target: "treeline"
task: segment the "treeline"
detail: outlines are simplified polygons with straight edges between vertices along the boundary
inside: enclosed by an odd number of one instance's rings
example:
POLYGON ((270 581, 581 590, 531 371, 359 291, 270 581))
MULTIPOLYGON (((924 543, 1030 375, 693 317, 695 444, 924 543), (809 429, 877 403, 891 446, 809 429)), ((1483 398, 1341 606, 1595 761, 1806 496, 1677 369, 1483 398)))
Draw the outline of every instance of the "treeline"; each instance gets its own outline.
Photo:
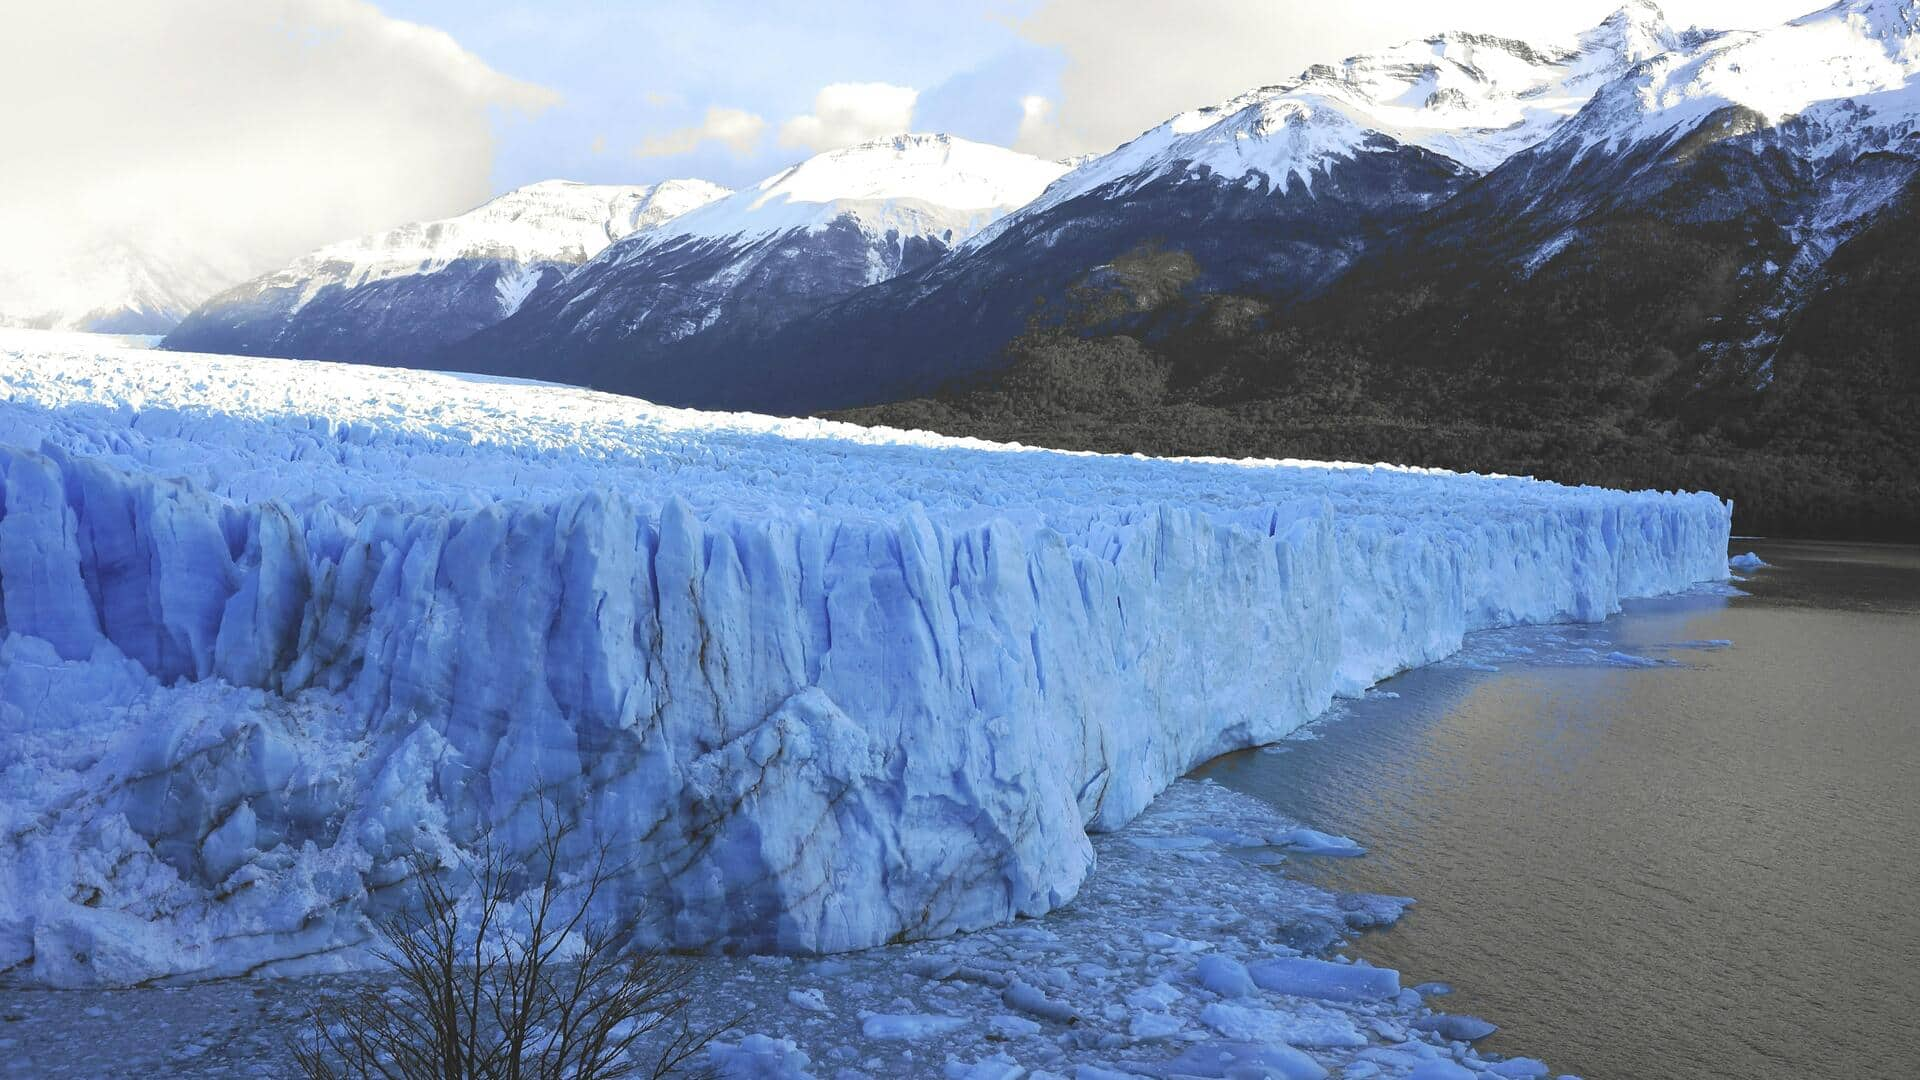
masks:
POLYGON ((1735 500, 1737 531, 1781 535, 1920 540, 1920 219, 1910 198, 1837 252, 1816 292, 1776 340, 1741 343, 1756 310, 1777 295, 1751 269, 1775 237, 1732 228, 1682 227, 1651 219, 1614 221, 1529 274, 1434 254, 1374 260, 1320 297, 1285 309, 1254 295, 1129 295, 1117 304, 1081 303, 1099 315, 1068 325, 1036 325, 1008 347, 998 370, 929 397, 835 414, 845 419, 1072 449, 1127 452, 1394 461, 1620 487, 1710 490, 1735 500))

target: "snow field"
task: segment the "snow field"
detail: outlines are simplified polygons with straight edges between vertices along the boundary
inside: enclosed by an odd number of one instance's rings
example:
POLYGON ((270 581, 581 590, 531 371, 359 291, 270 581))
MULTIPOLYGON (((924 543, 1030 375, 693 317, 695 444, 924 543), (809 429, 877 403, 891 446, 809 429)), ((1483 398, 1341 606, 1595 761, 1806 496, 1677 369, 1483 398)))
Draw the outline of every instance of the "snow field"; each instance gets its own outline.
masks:
POLYGON ((1729 507, 1711 496, 1626 493, 1386 467, 1155 460, 1041 452, 813 421, 685 412, 580 390, 356 366, 146 353, 19 334, 0 343, 0 967, 53 986, 122 985, 158 978, 350 965, 368 914, 398 900, 402 855, 424 847, 454 864, 484 836, 514 848, 531 842, 543 800, 584 822, 578 842, 631 852, 633 871, 609 902, 646 905, 657 938, 685 948, 818 953, 952 934, 1054 909, 1076 894, 1094 859, 1087 832, 1117 829, 1183 772, 1220 752, 1275 740, 1389 673, 1447 655, 1475 628, 1604 617, 1623 599, 1725 578, 1729 507))

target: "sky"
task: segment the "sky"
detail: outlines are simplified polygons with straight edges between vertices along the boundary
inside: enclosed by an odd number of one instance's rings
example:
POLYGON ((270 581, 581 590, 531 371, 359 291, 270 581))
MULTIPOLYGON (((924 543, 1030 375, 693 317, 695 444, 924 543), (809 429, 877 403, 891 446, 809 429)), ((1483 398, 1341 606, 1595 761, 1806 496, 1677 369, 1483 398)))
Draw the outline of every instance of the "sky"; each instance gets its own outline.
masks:
MULTIPOLYGON (((744 187, 814 153, 902 131, 942 131, 1050 157, 1103 152, 1175 113, 1292 77, 1304 68, 1442 29, 1473 29, 1545 41, 1564 40, 1604 17, 1620 0, 1371 0, 1363 5, 1313 0, 646 0, 27 0, 0 18, 0 264, 72 247, 95 234, 193 248, 208 259, 255 273, 330 240, 460 212, 503 190, 550 177, 625 184, 692 176, 744 187)), ((1818 0, 1673 0, 1662 6, 1676 26, 1759 27, 1802 13, 1818 0)))

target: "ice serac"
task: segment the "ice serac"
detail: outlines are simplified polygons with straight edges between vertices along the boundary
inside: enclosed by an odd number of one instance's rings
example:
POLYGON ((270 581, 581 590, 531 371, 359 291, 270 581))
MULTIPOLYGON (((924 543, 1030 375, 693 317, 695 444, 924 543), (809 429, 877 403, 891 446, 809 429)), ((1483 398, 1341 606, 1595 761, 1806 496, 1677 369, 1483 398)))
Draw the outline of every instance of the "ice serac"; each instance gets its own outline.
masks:
POLYGON ((1375 678, 1451 651, 1476 626, 1601 617, 1628 597, 1725 577, 1729 508, 1713 496, 1618 492, 1396 468, 1113 458, 1037 451, 817 422, 683 412, 585 391, 383 369, 34 345, 0 338, 0 970, 63 986, 347 963, 371 913, 402 901, 409 852, 456 861, 485 837, 512 849, 530 842, 543 804, 579 820, 581 850, 603 842, 632 857, 611 903, 645 905, 658 938, 694 949, 836 950, 964 930, 1055 907, 1073 896, 1092 858, 1087 832, 1121 826, 1176 777, 1212 755, 1278 738, 1375 678))

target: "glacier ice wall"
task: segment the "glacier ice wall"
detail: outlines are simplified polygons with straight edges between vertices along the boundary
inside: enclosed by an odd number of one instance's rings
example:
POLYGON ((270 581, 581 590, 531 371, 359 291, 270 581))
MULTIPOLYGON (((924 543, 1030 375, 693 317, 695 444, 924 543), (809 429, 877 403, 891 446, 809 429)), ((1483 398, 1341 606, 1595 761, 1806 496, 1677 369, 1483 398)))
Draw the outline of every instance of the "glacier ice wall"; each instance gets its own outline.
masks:
POLYGON ((1725 577, 1729 508, 1713 496, 1626 493, 1415 470, 1116 458, 1043 452, 805 421, 682 412, 583 391, 395 370, 136 352, 16 335, 0 343, 0 971, 66 986, 339 964, 366 935, 364 917, 404 896, 405 855, 531 843, 543 803, 578 817, 580 851, 604 842, 631 860, 612 904, 643 905, 659 938, 685 948, 830 951, 976 928, 1069 900, 1092 860, 1086 832, 1121 826, 1172 780, 1211 755, 1276 739, 1377 678, 1449 653, 1476 627, 1605 617, 1621 600, 1725 577))

